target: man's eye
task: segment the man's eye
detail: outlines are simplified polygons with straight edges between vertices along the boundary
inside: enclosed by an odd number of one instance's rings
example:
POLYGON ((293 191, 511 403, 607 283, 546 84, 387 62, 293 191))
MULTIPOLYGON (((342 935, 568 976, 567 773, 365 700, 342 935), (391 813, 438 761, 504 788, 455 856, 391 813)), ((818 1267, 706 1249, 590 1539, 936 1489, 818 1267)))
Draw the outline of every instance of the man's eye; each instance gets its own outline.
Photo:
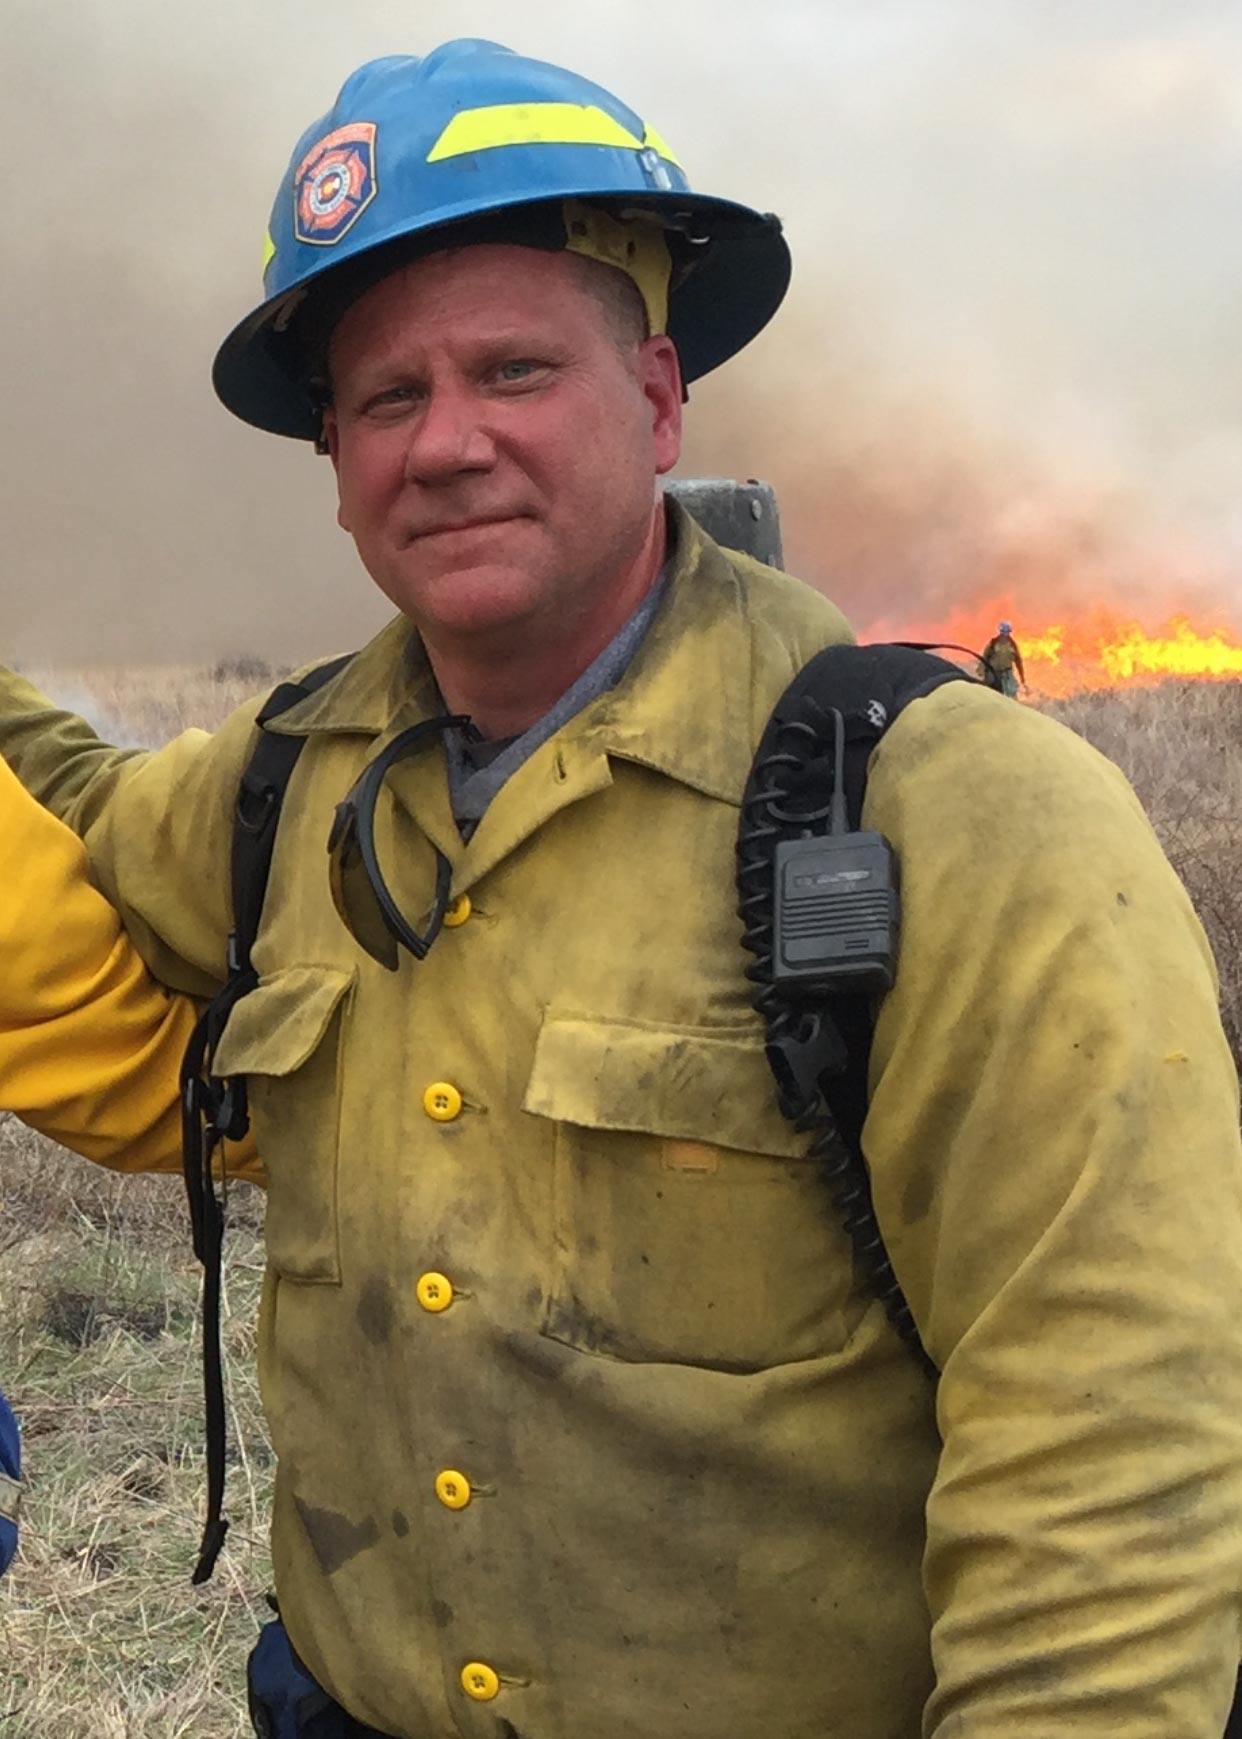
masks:
POLYGON ((419 389, 410 385, 395 385, 372 394, 367 400, 364 409, 368 412, 380 412, 390 408, 402 408, 417 401, 420 396, 419 389))
POLYGON ((501 365, 496 371, 497 379, 507 383, 516 383, 526 380, 539 370, 540 365, 533 360, 523 359, 515 359, 501 365))

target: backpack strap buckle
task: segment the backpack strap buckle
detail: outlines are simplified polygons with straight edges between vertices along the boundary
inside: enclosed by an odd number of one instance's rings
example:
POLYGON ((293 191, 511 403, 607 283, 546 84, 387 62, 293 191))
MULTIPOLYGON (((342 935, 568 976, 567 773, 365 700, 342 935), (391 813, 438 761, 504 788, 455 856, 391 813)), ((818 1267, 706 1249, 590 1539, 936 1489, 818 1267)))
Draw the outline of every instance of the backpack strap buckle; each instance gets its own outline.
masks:
POLYGON ((843 1074, 849 1063, 848 1051, 831 1017, 817 1009, 802 1015, 794 1027, 772 1034, 765 1044, 765 1055, 775 1080, 781 1112, 791 1121, 796 1121, 823 1097, 823 1077, 843 1074))

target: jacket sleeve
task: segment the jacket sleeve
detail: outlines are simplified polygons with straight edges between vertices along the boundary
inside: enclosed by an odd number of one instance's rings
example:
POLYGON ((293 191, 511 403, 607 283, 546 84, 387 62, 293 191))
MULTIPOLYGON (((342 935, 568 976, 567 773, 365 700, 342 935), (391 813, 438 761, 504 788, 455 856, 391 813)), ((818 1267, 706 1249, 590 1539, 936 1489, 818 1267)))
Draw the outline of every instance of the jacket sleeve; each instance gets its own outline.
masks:
POLYGON ((152 971, 163 984, 196 996, 210 996, 224 979, 226 940, 230 926, 229 873, 232 820, 238 783, 254 740, 257 700, 237 710, 216 734, 190 729, 158 751, 121 750, 101 742, 86 721, 55 706, 21 677, 0 671, 0 752, 27 790, 86 843, 92 875, 152 971))
MULTIPOLYGON (((180 1164, 179 1064, 196 1015, 187 998, 171 995, 152 980, 122 930, 116 913, 90 883, 85 850, 78 840, 24 791, 5 763, 0 760, 0 837, 4 842, 4 969, 0 976, 0 1106, 87 1157, 122 1170, 176 1170, 180 1164)), ((258 1177, 258 1163, 248 1147, 230 1157, 230 1173, 258 1177)))
POLYGON ((903 939, 898 981, 878 1016, 866 1137, 876 1203, 896 1269, 942 1377, 937 1401, 943 1448, 928 1506, 925 1569, 936 1679, 923 1730, 938 1739, 1067 1733, 1147 1739, 1220 1739, 1242 1643, 1242 1175, 1236 1078, 1219 1019, 1211 954, 1189 904, 1124 779, 1085 743, 1045 718, 981 691, 953 685, 909 707, 873 757, 866 821, 891 837, 903 865, 903 939))

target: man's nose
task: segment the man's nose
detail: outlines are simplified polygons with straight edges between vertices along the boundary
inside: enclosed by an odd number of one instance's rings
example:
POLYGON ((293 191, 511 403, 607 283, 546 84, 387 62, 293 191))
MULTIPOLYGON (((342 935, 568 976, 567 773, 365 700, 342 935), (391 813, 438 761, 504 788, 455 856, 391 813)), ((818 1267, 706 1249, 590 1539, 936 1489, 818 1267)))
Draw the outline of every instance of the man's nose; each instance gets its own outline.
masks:
POLYGON ((486 428, 482 414, 483 408, 472 393, 460 387, 444 386, 432 391, 411 433, 406 460, 407 480, 422 482, 436 482, 464 471, 490 470, 496 459, 495 444, 486 428))

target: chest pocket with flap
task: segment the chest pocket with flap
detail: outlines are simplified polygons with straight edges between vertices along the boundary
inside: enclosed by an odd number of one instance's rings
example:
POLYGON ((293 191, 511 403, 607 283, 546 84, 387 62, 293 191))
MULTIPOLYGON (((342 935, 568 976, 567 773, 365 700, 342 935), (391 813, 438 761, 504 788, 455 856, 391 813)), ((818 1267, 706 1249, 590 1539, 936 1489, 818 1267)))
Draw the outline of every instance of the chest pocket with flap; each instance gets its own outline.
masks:
POLYGON ((217 1050, 215 1065, 218 1075, 246 1075, 253 1133, 267 1176, 266 1244, 269 1263, 285 1278, 331 1284, 339 1281, 337 1198, 340 1133, 340 1061, 343 1017, 355 973, 330 967, 296 967, 269 975, 233 1009, 217 1050))
POLYGON ((550 1265, 543 1333, 583 1350, 622 1360, 672 1362, 732 1371, 751 1371, 839 1351, 862 1315, 848 1245, 818 1168, 804 1157, 807 1141, 780 1116, 760 1037, 550 1016, 541 1028, 523 1109, 556 1123, 550 1265))

